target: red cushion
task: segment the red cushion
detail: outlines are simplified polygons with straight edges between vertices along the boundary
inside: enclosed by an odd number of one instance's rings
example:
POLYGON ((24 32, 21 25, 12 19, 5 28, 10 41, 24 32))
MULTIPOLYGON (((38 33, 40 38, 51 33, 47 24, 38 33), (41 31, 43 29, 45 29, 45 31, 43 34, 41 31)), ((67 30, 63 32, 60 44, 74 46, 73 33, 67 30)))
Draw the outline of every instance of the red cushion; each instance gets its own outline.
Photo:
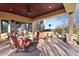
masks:
POLYGON ((48 37, 47 33, 45 32, 39 32, 39 39, 43 39, 48 37))

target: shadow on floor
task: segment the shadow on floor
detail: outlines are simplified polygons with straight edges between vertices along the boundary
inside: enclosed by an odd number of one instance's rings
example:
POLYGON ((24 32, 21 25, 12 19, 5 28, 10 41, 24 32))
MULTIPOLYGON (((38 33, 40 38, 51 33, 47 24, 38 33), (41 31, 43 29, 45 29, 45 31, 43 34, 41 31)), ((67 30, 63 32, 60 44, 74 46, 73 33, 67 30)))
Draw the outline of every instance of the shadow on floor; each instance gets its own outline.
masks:
POLYGON ((39 56, 40 54, 40 50, 37 49, 35 44, 31 46, 30 46, 28 50, 26 47, 25 51, 22 51, 22 49, 19 49, 18 51, 11 54, 8 56, 39 56))

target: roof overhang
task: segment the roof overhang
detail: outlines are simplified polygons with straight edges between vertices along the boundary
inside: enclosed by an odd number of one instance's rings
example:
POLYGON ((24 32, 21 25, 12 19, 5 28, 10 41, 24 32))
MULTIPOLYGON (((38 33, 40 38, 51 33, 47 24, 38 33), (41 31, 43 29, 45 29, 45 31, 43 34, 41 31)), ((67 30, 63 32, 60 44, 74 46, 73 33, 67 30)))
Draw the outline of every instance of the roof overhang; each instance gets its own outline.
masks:
POLYGON ((76 3, 63 3, 65 9, 58 10, 54 12, 51 12, 47 14, 37 17, 32 19, 27 17, 20 16, 18 15, 5 12, 0 12, 0 19, 6 19, 11 20, 9 19, 14 20, 27 23, 32 23, 34 21, 39 20, 43 19, 42 20, 46 18, 60 16, 61 15, 65 15, 67 13, 71 12, 75 12, 76 7, 76 3))
POLYGON ((63 4, 67 13, 71 12, 75 12, 76 8, 76 3, 65 3, 63 4))
POLYGON ((48 18, 56 16, 62 15, 66 13, 64 9, 63 9, 53 12, 47 14, 34 18, 34 20, 42 19, 47 18, 48 18))
POLYGON ((65 10, 63 9, 59 10, 55 12, 50 13, 40 16, 36 18, 34 18, 34 21, 39 20, 39 19, 42 20, 44 19, 45 20, 44 18, 47 18, 59 16, 67 15, 67 13, 71 12, 75 12, 76 8, 76 3, 63 3, 65 10))

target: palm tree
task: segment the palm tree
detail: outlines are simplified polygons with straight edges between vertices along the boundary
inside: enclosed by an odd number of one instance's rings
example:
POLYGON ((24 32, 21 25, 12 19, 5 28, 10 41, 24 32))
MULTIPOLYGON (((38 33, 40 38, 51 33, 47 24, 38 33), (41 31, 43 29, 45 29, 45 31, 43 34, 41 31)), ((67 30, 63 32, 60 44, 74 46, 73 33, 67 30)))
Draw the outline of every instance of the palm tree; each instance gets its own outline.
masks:
POLYGON ((52 24, 49 24, 49 30, 51 25, 52 24))

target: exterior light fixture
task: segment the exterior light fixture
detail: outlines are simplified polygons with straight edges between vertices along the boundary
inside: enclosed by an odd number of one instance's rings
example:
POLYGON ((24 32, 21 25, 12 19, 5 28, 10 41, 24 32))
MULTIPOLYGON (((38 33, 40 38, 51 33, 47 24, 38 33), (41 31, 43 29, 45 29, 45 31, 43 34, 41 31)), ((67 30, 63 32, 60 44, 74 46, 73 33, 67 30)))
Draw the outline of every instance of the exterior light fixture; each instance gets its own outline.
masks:
POLYGON ((51 8, 51 6, 48 7, 51 8))
POLYGON ((10 11, 14 10, 10 8, 9 11, 10 11))
POLYGON ((31 9, 29 4, 27 7, 28 11, 27 9, 28 15, 32 16, 30 15, 32 15, 31 9))

